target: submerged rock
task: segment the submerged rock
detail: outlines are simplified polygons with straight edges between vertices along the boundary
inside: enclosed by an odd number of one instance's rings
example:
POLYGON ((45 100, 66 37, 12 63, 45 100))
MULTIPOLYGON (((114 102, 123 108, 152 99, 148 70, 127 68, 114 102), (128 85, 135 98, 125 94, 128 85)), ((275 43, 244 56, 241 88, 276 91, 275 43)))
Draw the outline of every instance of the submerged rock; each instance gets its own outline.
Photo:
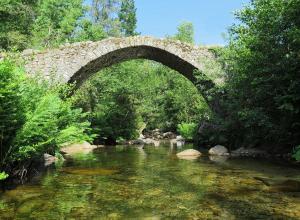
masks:
POLYGON ((254 179, 259 181, 266 185, 266 186, 270 186, 269 180, 267 178, 255 176, 254 178, 253 176, 254 179))
POLYGON ((37 186, 25 185, 22 185, 18 186, 14 189, 5 191, 4 195, 9 199, 17 200, 20 201, 24 201, 29 199, 32 198, 41 196, 43 192, 41 188, 37 186))
POLYGON ((118 172, 118 170, 111 169, 99 168, 78 168, 70 167, 66 167, 61 170, 61 171, 67 173, 71 174, 84 175, 92 175, 90 176, 97 175, 110 175, 114 174, 118 172))
POLYGON ((227 148, 221 145, 216 145, 216 146, 210 149, 208 153, 211 155, 216 155, 220 156, 229 155, 228 150, 227 148))
POLYGON ((284 181, 270 186, 270 191, 275 192, 300 192, 300 181, 294 180, 286 180, 284 181))
POLYGON ((108 218, 109 219, 118 219, 122 216, 118 213, 111 213, 107 216, 108 218))
POLYGON ((33 199, 30 199, 25 201, 17 208, 16 212, 20 214, 29 214, 33 212, 34 210, 38 210, 43 206, 44 202, 45 201, 41 198, 37 198, 33 199))
POLYGON ((181 152, 176 154, 179 159, 186 159, 190 160, 197 159, 200 155, 201 157, 201 152, 198 151, 194 149, 188 149, 186 150, 185 150, 181 152))
POLYGON ((282 181, 284 180, 279 181, 275 179, 270 179, 263 177, 254 177, 254 179, 255 179, 262 182, 264 185, 270 187, 268 188, 270 192, 300 192, 300 181, 296 180, 289 179, 282 181))

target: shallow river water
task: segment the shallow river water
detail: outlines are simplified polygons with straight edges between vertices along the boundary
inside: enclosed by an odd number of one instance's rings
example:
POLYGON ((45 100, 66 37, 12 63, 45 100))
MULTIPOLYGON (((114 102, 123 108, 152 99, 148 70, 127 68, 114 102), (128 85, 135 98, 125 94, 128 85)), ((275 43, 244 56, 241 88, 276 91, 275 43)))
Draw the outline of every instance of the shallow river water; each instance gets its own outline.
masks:
MULTIPOLYGON (((166 145, 158 147, 150 146, 145 148, 120 146, 100 148, 89 154, 78 154, 74 158, 57 165, 55 169, 51 169, 42 176, 29 183, 0 194, 0 219, 122 219, 300 219, 300 194, 287 186, 279 184, 287 180, 300 180, 300 173, 299 168, 278 165, 265 161, 242 159, 231 159, 203 156, 196 160, 181 160, 176 157, 176 152, 193 147, 187 145, 180 149, 166 145)), ((288 181, 284 184, 289 184, 294 182, 288 181)))

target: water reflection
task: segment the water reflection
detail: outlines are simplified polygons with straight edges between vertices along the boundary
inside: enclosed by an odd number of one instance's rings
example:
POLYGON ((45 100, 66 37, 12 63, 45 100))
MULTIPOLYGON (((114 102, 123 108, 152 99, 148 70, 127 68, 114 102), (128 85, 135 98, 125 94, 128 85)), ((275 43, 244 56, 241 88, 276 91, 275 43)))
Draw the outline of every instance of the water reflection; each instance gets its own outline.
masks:
POLYGON ((171 139, 169 143, 171 148, 175 147, 175 145, 178 149, 182 149, 185 144, 185 141, 181 140, 171 139))
POLYGON ((216 163, 220 163, 221 164, 226 162, 229 158, 229 156, 223 156, 213 155, 209 155, 209 159, 214 162, 216 163))
POLYGON ((135 147, 120 146, 95 149, 93 153, 85 154, 80 154, 65 162, 63 166, 47 173, 37 182, 18 187, 14 190, 7 191, 0 196, 0 219, 143 219, 147 218, 152 219, 300 219, 300 194, 288 192, 276 192, 254 177, 275 178, 283 178, 287 175, 291 178, 300 179, 299 170, 287 167, 279 167, 266 161, 244 160, 234 160, 223 157, 209 157, 202 156, 193 161, 179 160, 176 156, 176 152, 193 147, 189 145, 176 145, 170 145, 135 147))

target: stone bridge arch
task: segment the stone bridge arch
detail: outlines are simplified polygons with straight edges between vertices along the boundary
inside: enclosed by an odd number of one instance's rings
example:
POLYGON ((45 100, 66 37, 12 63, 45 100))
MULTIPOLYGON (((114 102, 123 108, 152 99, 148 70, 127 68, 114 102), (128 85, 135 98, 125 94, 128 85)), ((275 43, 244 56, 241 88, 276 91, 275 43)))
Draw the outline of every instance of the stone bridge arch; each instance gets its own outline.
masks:
POLYGON ((89 77, 93 74, 104 68, 108 67, 114 64, 133 59, 147 59, 159 62, 177 71, 183 75, 193 83, 208 102, 210 104, 205 92, 214 86, 214 82, 204 75, 205 65, 200 61, 204 58, 214 59, 213 54, 207 49, 168 39, 160 39, 144 36, 133 36, 135 37, 111 38, 96 42, 82 42, 64 45, 55 49, 49 49, 41 51, 30 50, 26 50, 21 54, 25 62, 25 70, 30 74, 40 73, 47 78, 54 74, 55 78, 58 78, 61 82, 70 83, 74 83, 78 87, 89 77), (201 75, 201 80, 195 78, 194 71, 201 75))

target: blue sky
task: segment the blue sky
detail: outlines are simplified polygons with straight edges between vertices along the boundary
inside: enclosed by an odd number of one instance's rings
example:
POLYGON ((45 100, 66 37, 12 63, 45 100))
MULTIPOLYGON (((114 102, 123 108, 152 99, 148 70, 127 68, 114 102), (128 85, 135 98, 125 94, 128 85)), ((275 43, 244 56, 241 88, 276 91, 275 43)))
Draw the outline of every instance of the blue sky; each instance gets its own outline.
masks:
POLYGON ((136 0, 138 26, 137 30, 143 35, 148 35, 158 37, 163 37, 167 35, 173 35, 176 31, 177 26, 183 21, 189 21, 194 24, 195 32, 195 39, 197 44, 206 44, 204 45, 218 44, 222 45, 226 44, 222 36, 222 33, 226 33, 229 26, 235 21, 234 19, 233 12, 238 9, 241 9, 243 5, 249 2, 249 0, 136 0))

